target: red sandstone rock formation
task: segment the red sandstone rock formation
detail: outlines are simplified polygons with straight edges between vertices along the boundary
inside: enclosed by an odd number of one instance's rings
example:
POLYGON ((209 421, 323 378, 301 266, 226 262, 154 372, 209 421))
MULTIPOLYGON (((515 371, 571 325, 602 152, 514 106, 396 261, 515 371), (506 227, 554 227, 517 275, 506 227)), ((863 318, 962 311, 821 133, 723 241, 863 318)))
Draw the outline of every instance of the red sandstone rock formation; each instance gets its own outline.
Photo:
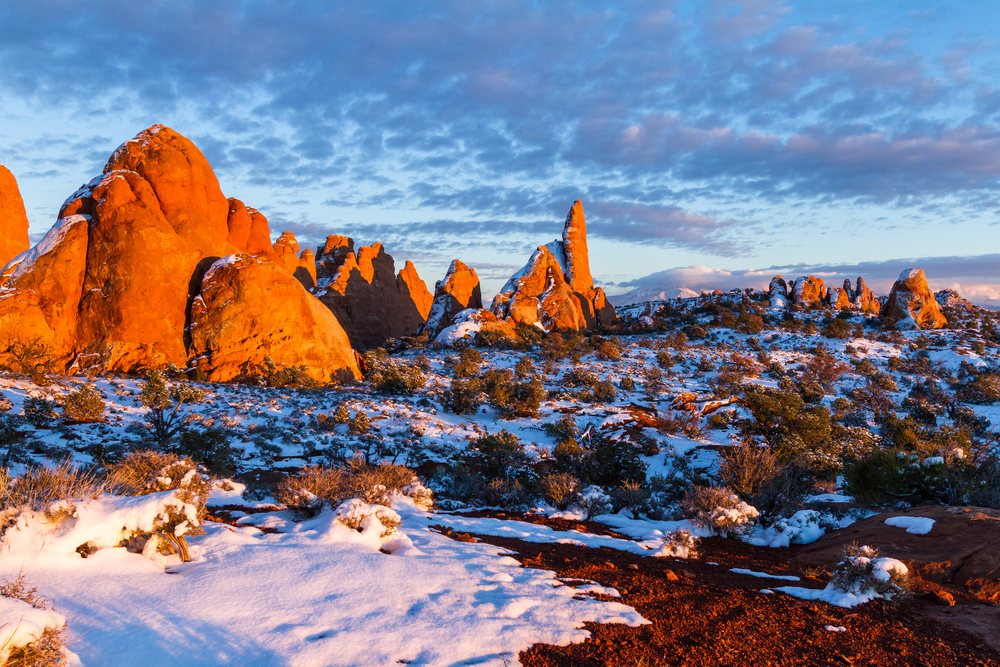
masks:
POLYGON ((457 343, 474 339, 477 335, 486 336, 495 341, 502 338, 512 342, 518 338, 514 329, 504 320, 497 318, 490 310, 470 308, 457 313, 454 317, 451 324, 439 332, 434 339, 436 343, 446 346, 453 346, 457 343))
POLYGON ((768 294, 768 298, 770 302, 770 309, 775 310, 783 309, 787 306, 788 296, 788 292, 787 283, 780 275, 776 275, 769 283, 768 294))
POLYGON ((496 315, 514 326, 521 324, 539 327, 547 331, 579 331, 617 322, 617 315, 600 287, 595 289, 590 271, 586 237, 586 225, 581 202, 576 201, 567 216, 561 241, 557 240, 537 249, 525 267, 511 277, 494 299, 491 308, 496 315))
POLYGON ((437 282, 433 302, 424 331, 433 339, 446 327, 451 325, 456 315, 467 309, 482 309, 482 302, 480 282, 476 271, 457 259, 452 262, 444 279, 437 282))
POLYGON ((940 309, 928 285, 924 272, 920 269, 911 268, 902 272, 893 286, 888 299, 882 307, 879 314, 880 318, 887 318, 895 321, 899 329, 932 329, 941 328, 947 325, 947 321, 940 309))
POLYGON ((190 330, 192 351, 196 363, 215 380, 223 381, 238 377, 254 367, 262 365, 266 356, 284 365, 304 366, 309 376, 320 382, 352 381, 361 377, 346 334, 334 315, 321 303, 306 291, 294 277, 280 264, 265 258, 239 254, 217 260, 202 277, 200 293, 192 305, 190 330))
POLYGON ((0 268, 21 253, 29 249, 30 245, 28 237, 28 221, 22 199, 14 175, 0 164, 0 268))
POLYGON ((844 289, 831 286, 827 289, 826 304, 835 310, 839 310, 851 307, 851 301, 849 293, 844 289))
POLYGON ((327 243, 319 249, 317 261, 317 286, 314 293, 337 317, 355 348, 369 348, 381 346, 388 339, 414 335, 425 323, 429 309, 427 288, 410 262, 397 277, 393 258, 385 252, 380 243, 362 247, 355 253, 353 239, 335 235, 327 238, 327 243))
POLYGON ((804 308, 811 308, 824 305, 827 290, 822 279, 815 276, 802 276, 795 280, 790 290, 789 295, 793 304, 798 305, 804 308))

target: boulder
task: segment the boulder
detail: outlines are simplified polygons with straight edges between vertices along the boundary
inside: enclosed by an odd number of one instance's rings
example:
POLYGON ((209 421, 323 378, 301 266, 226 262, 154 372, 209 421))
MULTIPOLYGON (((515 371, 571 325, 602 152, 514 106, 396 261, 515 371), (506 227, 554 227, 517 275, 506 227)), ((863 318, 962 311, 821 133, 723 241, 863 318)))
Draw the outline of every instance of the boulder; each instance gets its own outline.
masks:
POLYGON ((805 546, 790 560, 797 566, 823 566, 828 568, 835 564, 844 548, 854 542, 879 549, 881 555, 901 560, 924 581, 957 586, 975 598, 1000 603, 1000 511, 970 507, 922 506, 899 512, 884 513, 861 520, 843 529, 828 533, 812 544, 805 546), (927 534, 908 533, 904 528, 887 525, 885 519, 898 516, 921 517, 935 521, 927 534))
POLYGON ((476 271, 457 259, 452 262, 444 279, 436 283, 433 301, 424 330, 433 339, 446 327, 452 324, 455 317, 459 313, 468 309, 482 310, 482 302, 480 282, 476 271))
POLYGON ((358 380, 361 376, 348 337, 334 315, 305 289, 281 264, 264 257, 236 254, 215 261, 202 277, 199 294, 192 304, 190 329, 193 360, 212 380, 225 381, 252 373, 268 357, 278 365, 303 366, 310 377, 320 382, 358 380))
POLYGON ((21 253, 28 250, 30 246, 28 235, 28 221, 25 209, 15 177, 6 167, 0 164, 0 269, 21 253))
POLYGON ((787 284, 780 275, 777 275, 770 280, 768 291, 768 298, 770 302, 770 310, 782 310, 787 307, 788 291, 787 284))
POLYGON ((851 307, 851 300, 848 292, 844 289, 843 289, 832 286, 827 289, 826 304, 835 310, 839 310, 851 307))
POLYGON ((789 295, 792 303, 807 309, 812 308, 821 307, 825 304, 827 289, 822 279, 815 276, 803 276, 796 279, 791 287, 789 295))
POLYGON ((448 347, 469 342, 475 339, 477 335, 487 338, 492 341, 499 339, 505 339, 509 341, 514 341, 518 338, 515 330, 505 321, 495 316, 490 310, 470 308, 456 314, 451 324, 440 331, 434 339, 435 343, 448 347))
POLYGON ((882 306, 878 317, 890 319, 901 329, 937 329, 947 325, 947 321, 928 285, 924 272, 920 269, 911 268, 903 271, 893 286, 887 301, 882 306))
POLYGON ((589 330, 601 325, 611 325, 617 321, 617 314, 601 288, 595 288, 590 271, 586 235, 586 224, 581 201, 575 201, 565 220, 562 240, 556 240, 536 250, 525 267, 513 275, 495 297, 491 306, 492 312, 512 326, 522 325, 535 326, 547 331, 574 331, 589 330))
POLYGON ((961 297, 957 291, 952 289, 945 289, 934 293, 935 301, 943 308, 947 307, 965 310, 972 310, 976 308, 973 304, 961 297))
POLYGON ((382 346, 388 339, 414 335, 426 323, 427 301, 427 288, 410 263, 397 277, 393 258, 385 252, 380 243, 362 247, 355 253, 353 240, 346 237, 330 236, 318 255, 316 297, 336 315, 355 348, 370 348, 382 346))

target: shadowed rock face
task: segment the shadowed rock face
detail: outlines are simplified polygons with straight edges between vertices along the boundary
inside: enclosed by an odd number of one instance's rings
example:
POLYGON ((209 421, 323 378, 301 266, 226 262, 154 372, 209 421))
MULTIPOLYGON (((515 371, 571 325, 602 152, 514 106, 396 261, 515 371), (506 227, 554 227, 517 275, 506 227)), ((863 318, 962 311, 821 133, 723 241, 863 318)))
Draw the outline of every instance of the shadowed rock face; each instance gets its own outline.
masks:
POLYGON ((880 310, 879 317, 893 320, 899 328, 934 329, 946 326, 947 321, 927 283, 926 276, 921 269, 910 268, 902 272, 893 287, 887 300, 880 310))
POLYGON ((433 339, 446 327, 451 325, 456 315, 467 309, 482 309, 481 284, 475 271, 457 259, 452 262, 444 279, 437 282, 433 302, 424 331, 433 339))
POLYGON ((24 205, 15 178, 11 172, 0 164, 0 268, 21 253, 29 249, 30 245, 28 234, 28 221, 24 205))
POLYGON ((783 309, 787 306, 788 298, 788 291, 787 284, 781 276, 777 275, 770 281, 768 291, 768 297, 770 301, 770 309, 775 310, 783 309))
POLYGON ((356 380, 361 377, 346 334, 332 313, 299 285, 296 279, 280 264, 267 258, 238 254, 214 262, 202 279, 200 293, 192 305, 190 332, 193 352, 202 368, 214 379, 224 381, 245 375, 269 357, 288 365, 303 365, 310 377, 320 382, 356 380))
POLYGON ((494 299, 490 310, 513 326, 520 324, 539 327, 547 331, 578 331, 615 323, 617 318, 614 308, 608 301, 602 289, 594 287, 589 265, 584 212, 580 201, 576 201, 570 210, 564 225, 563 238, 538 248, 525 267, 511 277, 494 299))
MULTIPOLYGON (((17 332, 45 338, 59 355, 82 369, 130 371, 169 363, 185 364, 191 355, 188 326, 193 302, 201 289, 204 272, 221 257, 251 250, 273 257, 266 218, 236 199, 226 200, 208 162, 190 140, 163 126, 152 126, 114 151, 103 173, 69 197, 61 209, 56 224, 39 244, 19 257, 0 276, 3 297, 0 301, 0 326, 18 326, 17 332)), ((294 288, 280 282, 268 293, 278 301, 294 303, 310 295, 293 280, 294 288)), ((259 324, 239 320, 251 310, 231 311, 228 326, 238 330, 259 324)), ((271 356, 276 363, 287 363, 283 358, 271 356)), ((341 356, 350 357, 349 348, 341 356)))
POLYGON ((336 316, 344 328, 354 348, 364 349, 383 346, 387 339, 413 335, 426 323, 429 293, 412 264, 408 263, 397 277, 393 258, 385 252, 380 243, 362 247, 355 254, 353 240, 343 236, 330 236, 324 246, 319 249, 317 264, 317 286, 313 292, 336 316))

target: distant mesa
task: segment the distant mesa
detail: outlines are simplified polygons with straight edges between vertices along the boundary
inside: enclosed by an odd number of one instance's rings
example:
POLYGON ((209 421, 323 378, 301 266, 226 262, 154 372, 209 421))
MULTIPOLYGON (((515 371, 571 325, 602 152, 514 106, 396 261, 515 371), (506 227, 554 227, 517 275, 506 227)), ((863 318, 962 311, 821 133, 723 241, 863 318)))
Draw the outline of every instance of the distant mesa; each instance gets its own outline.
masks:
MULTIPOLYGON (((43 339, 72 368, 96 371, 132 371, 172 363, 183 365, 194 356, 190 327, 193 303, 199 295, 205 273, 219 258, 241 254, 275 258, 265 217, 238 200, 225 198, 210 164, 192 142, 169 128, 156 124, 115 150, 102 173, 67 199, 54 226, 36 246, 20 254, 5 267, 0 285, 0 329, 43 339)), ((297 281, 275 281, 267 293, 275 302, 296 304, 309 295, 297 281)), ((234 309, 224 325, 233 330, 249 330, 261 324, 244 318, 269 316, 249 309, 234 309)), ((360 377, 348 347, 328 350, 328 357, 344 360, 333 372, 360 377)), ((210 359, 216 348, 209 345, 195 356, 221 378, 225 365, 210 359)), ((295 362, 281 357, 282 349, 276 348, 276 364, 295 362)), ((329 335, 330 345, 341 345, 339 335, 329 335)), ((211 312, 199 312, 202 319, 212 317, 211 312)))
POLYGON ((384 251, 381 242, 362 247, 355 253, 354 239, 332 234, 316 254, 316 279, 315 296, 332 311, 345 330, 354 348, 364 349, 382 346, 388 339, 412 336, 425 325, 430 309, 431 295, 410 261, 397 276, 393 258, 384 251))
POLYGON ((601 288, 595 288, 590 271, 584 212, 581 201, 575 201, 567 216, 562 238, 537 249, 526 266, 512 276, 492 301, 491 311, 514 327, 520 325, 534 326, 546 331, 582 331, 617 322, 617 314, 601 288))
POLYGON ((947 325, 947 321, 940 309, 938 302, 929 287, 923 269, 910 268, 903 271, 893 286, 888 298, 882 306, 879 316, 884 319, 889 319, 895 322, 899 329, 937 329, 947 325))
POLYGON ((29 223, 26 212, 15 177, 6 167, 0 164, 0 267, 5 265, 21 253, 27 251, 30 247, 28 232, 29 223))

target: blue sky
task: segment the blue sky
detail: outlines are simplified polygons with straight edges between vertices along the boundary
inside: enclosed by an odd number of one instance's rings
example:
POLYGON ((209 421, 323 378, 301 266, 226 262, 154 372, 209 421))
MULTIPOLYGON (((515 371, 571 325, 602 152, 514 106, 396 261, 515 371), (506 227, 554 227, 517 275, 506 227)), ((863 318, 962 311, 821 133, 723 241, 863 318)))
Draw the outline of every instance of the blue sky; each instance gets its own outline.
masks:
POLYGON ((770 273, 820 272, 837 282, 862 270, 882 292, 906 266, 923 264, 934 287, 954 287, 983 303, 1000 303, 1000 205, 1000 45, 1000 3, 880 1, 806 2, 641 2, 618 3, 468 2, 59 2, 0 4, 0 158, 18 177, 35 236, 48 230, 63 199, 100 170, 113 149, 152 123, 164 123, 193 139, 211 161, 228 196, 237 196, 268 215, 275 234, 291 229, 305 246, 331 233, 351 234, 359 243, 383 242, 399 264, 411 258, 431 287, 455 256, 478 268, 487 294, 494 293, 535 247, 556 237, 572 200, 582 199, 588 219, 593 274, 612 294, 640 286, 765 286, 770 273))

